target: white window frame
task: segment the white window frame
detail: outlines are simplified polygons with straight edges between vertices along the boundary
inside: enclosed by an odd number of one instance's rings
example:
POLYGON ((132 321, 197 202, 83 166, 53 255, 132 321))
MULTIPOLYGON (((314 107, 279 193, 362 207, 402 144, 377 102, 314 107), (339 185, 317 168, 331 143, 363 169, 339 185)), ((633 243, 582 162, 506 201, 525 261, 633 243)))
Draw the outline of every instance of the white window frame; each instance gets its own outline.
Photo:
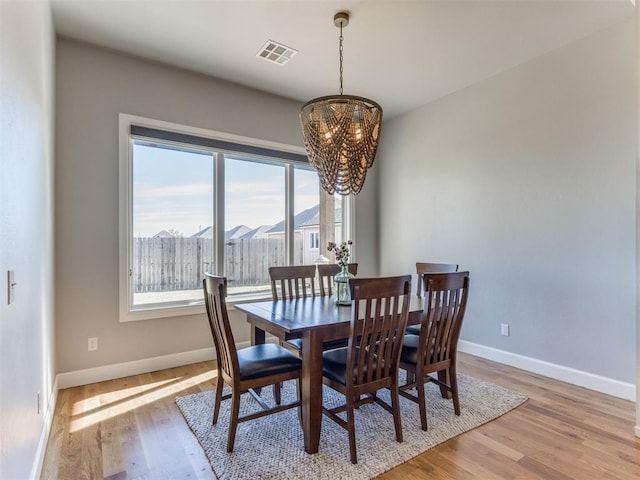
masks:
MULTIPOLYGON (((200 315, 206 312, 203 301, 175 304, 165 304, 131 308, 133 294, 130 290, 129 269, 132 252, 131 244, 133 215, 132 210, 133 181, 132 142, 130 134, 131 125, 154 128, 182 134, 192 135, 246 145, 306 155, 304 148, 178 124, 128 114, 120 113, 119 118, 119 321, 123 322, 190 315, 200 315)), ((343 197, 342 238, 352 238, 355 230, 353 219, 354 203, 351 197, 343 197)), ((214 187, 214 221, 220 225, 224 224, 224 190, 214 187)), ((288 201, 286 207, 285 228, 293 237, 293 228, 286 228, 293 223, 293 181, 286 185, 288 201)), ((224 254, 224 238, 214 238, 215 264, 218 268, 223 265, 222 258, 224 254)), ((214 161, 214 178, 223 174, 224 162, 214 161)), ((289 246, 293 238, 288 238, 285 243, 287 251, 293 251, 289 246)), ((238 301, 230 297, 229 302, 231 307, 238 301)), ((258 299, 243 297, 241 301, 254 301, 258 299)), ((288 171, 293 168, 292 164, 284 164, 288 171)), ((293 175, 287 175, 286 179, 291 179, 293 175)), ((219 183, 214 179, 214 185, 219 183)), ((287 258, 288 263, 293 259, 287 258)))

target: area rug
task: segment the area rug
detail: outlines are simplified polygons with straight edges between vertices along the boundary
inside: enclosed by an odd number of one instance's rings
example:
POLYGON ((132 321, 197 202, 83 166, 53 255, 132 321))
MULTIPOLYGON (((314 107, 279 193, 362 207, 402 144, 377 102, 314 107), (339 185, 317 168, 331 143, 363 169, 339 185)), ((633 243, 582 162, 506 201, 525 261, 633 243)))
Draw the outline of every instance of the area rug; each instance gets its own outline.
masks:
MULTIPOLYGON (((216 476, 221 480, 262 479, 369 479, 381 474, 431 448, 449 439, 497 418, 526 401, 528 396, 459 373, 458 377, 461 408, 461 416, 454 415, 452 401, 443 399, 437 386, 431 383, 427 385, 428 432, 421 430, 417 404, 401 397, 401 413, 404 441, 396 443, 392 416, 376 404, 365 404, 357 410, 355 415, 358 462, 356 466, 350 463, 348 436, 346 431, 324 416, 318 454, 309 455, 304 451, 302 430, 298 421, 297 408, 239 424, 233 453, 226 452, 230 405, 230 400, 222 402, 217 426, 211 426, 215 392, 209 391, 177 398, 176 402, 187 423, 201 444, 216 476)), ((344 403, 344 397, 325 386, 323 393, 324 406, 336 406, 344 403)), ((241 416, 260 409, 253 398, 246 393, 241 400, 241 416)), ((295 398, 295 383, 288 381, 283 386, 283 402, 288 402, 295 398)), ((262 396, 269 405, 273 404, 272 391, 270 387, 263 390, 262 396)), ((388 401, 388 391, 381 391, 379 396, 388 401)))

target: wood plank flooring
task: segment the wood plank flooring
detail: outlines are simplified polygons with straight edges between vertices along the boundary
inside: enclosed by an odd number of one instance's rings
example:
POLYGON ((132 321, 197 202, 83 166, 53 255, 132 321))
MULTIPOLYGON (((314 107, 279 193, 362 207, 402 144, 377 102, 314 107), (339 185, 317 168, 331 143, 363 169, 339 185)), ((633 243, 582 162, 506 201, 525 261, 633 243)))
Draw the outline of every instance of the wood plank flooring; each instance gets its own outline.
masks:
MULTIPOLYGON (((620 480, 640 479, 640 440, 634 436, 635 407, 633 403, 553 380, 462 353, 459 360, 459 371, 527 394, 530 398, 524 405, 496 420, 444 443, 382 475, 379 480, 469 479, 620 480)), ((60 390, 41 478, 66 480, 93 479, 126 480, 211 479, 215 477, 199 444, 187 426, 173 400, 177 396, 213 389, 213 361, 196 364, 78 387, 60 390)))

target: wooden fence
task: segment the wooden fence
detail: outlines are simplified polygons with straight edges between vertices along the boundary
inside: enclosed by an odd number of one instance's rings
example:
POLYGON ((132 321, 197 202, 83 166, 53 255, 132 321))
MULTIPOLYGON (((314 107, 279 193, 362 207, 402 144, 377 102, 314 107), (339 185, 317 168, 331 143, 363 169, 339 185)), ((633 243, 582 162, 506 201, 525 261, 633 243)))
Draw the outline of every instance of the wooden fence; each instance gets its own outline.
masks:
MULTIPOLYGON (((206 238, 152 238, 140 237, 134 239, 132 265, 135 293, 201 288, 204 272, 214 272, 213 241, 206 238)), ((269 283, 268 266, 285 265, 285 252, 284 239, 272 238, 248 239, 233 240, 225 244, 224 271, 230 285, 237 286, 263 285, 269 283)), ((294 243, 294 263, 300 264, 303 258, 302 239, 296 236, 294 243)))

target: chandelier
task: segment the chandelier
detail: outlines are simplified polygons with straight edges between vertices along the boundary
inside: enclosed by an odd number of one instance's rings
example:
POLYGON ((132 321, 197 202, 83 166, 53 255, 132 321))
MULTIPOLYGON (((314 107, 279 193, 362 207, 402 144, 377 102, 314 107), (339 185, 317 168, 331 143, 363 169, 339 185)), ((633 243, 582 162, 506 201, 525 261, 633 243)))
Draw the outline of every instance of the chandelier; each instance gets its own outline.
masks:
POLYGON ((343 40, 342 29, 349 24, 349 15, 345 12, 338 12, 334 17, 334 24, 340 28, 339 47, 340 71, 340 95, 318 97, 309 101, 301 108, 300 117, 306 150, 311 164, 317 171, 321 185, 329 194, 354 195, 359 193, 363 185, 367 171, 372 165, 376 154, 382 119, 382 109, 378 103, 366 98, 350 95, 343 95, 343 40))

